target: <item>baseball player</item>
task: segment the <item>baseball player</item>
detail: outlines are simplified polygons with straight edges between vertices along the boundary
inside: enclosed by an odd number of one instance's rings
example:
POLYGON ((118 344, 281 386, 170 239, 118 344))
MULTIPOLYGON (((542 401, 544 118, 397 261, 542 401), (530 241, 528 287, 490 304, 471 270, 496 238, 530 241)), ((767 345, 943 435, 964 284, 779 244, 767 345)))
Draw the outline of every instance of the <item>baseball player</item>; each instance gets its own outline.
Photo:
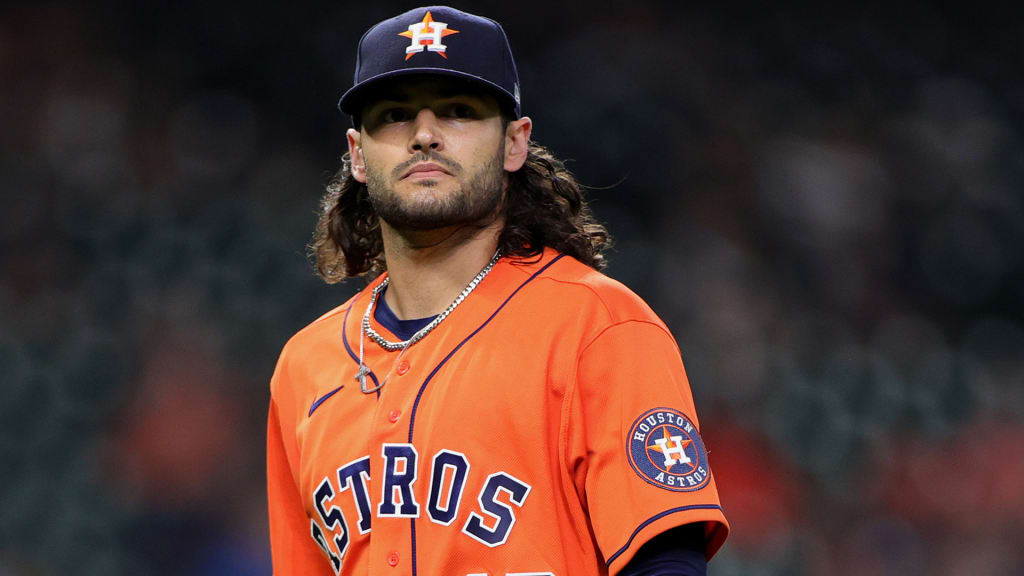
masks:
POLYGON ((637 295, 599 272, 608 235, 592 218, 575 180, 549 152, 531 141, 532 121, 521 113, 518 76, 506 36, 497 22, 446 7, 417 8, 373 26, 359 41, 354 86, 343 95, 338 106, 354 120, 340 172, 329 185, 312 246, 319 274, 329 282, 365 275, 368 287, 293 336, 284 348, 272 379, 267 441, 269 514, 274 572, 280 575, 520 575, 703 574, 728 532, 679 351, 667 327, 637 295))

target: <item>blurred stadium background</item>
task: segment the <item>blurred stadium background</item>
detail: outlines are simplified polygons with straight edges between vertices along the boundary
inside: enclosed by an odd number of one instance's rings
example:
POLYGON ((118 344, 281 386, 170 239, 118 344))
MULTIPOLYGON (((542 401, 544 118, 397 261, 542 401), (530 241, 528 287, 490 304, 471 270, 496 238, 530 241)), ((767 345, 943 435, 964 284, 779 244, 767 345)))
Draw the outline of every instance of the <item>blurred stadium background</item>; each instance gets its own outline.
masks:
MULTIPOLYGON (((591 187, 594 210, 618 239, 608 271, 647 299, 674 331, 682 348, 733 535, 710 569, 712 575, 1007 575, 1024 573, 1024 138, 1023 26, 1012 15, 917 4, 882 9, 798 10, 759 5, 728 9, 638 2, 611 8, 589 2, 457 3, 503 22, 518 57, 526 113, 534 118, 536 139, 550 147, 591 187)), ((0 576, 56 574, 268 574, 263 453, 267 384, 280 348, 292 333, 357 290, 359 281, 329 288, 314 278, 304 254, 323 185, 337 166, 347 124, 333 106, 351 79, 356 39, 368 26, 413 5, 394 2, 225 3, 186 0, 175 2, 10 2, 0 7, 0 261, 0 576)))

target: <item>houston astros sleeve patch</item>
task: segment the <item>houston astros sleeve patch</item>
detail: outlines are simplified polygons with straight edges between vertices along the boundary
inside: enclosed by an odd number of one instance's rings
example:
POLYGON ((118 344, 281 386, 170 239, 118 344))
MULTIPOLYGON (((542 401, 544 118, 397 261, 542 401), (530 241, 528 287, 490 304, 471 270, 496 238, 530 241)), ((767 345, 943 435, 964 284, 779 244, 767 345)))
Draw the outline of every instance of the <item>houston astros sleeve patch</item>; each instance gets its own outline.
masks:
POLYGON ((711 476, 705 448, 696 428, 682 412, 669 408, 655 408, 645 412, 636 419, 629 431, 626 448, 630 466, 644 481, 657 487, 676 492, 696 491, 706 486, 711 476))

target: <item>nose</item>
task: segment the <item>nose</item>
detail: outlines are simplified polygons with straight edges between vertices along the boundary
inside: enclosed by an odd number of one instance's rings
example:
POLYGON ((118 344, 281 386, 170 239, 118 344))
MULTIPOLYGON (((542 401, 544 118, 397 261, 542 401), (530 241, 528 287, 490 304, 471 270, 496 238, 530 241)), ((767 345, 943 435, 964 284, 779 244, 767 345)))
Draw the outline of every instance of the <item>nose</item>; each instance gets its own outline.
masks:
POLYGON ((444 149, 444 143, 437 117, 430 108, 423 108, 417 114, 413 126, 413 132, 409 144, 409 149, 411 153, 416 152, 425 152, 440 151, 444 149))

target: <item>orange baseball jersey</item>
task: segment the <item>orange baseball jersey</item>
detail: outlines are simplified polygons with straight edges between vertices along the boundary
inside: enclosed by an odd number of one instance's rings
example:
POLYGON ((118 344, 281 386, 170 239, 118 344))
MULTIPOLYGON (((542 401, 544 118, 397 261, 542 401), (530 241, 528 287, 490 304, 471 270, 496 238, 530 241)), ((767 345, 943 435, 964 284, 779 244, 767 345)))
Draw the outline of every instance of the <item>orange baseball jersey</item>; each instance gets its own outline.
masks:
MULTIPOLYGON (((640 298, 617 282, 567 256, 549 249, 533 260, 502 258, 471 294, 425 338, 411 346, 401 358, 367 339, 363 344, 371 381, 378 384, 390 373, 386 384, 374 393, 363 393, 357 380, 360 325, 379 277, 366 289, 296 334, 285 346, 272 379, 268 429, 268 490, 273 567, 277 576, 321 574, 397 575, 600 575, 617 573, 647 540, 675 525, 705 522, 709 558, 720 548, 728 532, 677 344, 666 327, 640 298)), ((386 336, 391 334, 372 317, 373 329, 386 336)))

